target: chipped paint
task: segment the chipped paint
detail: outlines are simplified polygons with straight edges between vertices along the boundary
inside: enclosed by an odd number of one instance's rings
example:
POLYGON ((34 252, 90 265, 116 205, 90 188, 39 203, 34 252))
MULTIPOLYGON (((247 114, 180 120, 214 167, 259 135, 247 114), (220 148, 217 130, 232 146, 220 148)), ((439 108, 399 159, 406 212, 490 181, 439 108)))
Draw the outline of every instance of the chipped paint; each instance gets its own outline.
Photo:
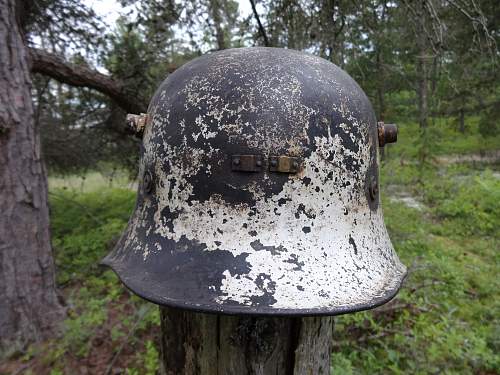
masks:
POLYGON ((116 248, 105 260, 133 291, 157 303, 201 310, 258 314, 332 314, 363 309, 385 302, 393 296, 399 288, 406 272, 394 251, 386 230, 378 197, 370 198, 369 185, 378 180, 377 157, 377 125, 371 106, 363 92, 345 72, 325 60, 295 51, 265 48, 252 48, 221 51, 195 60, 182 67, 161 85, 151 103, 149 113, 150 121, 145 130, 140 170, 141 175, 148 171, 154 175, 155 189, 147 195, 141 185, 136 209, 127 229, 116 248), (233 154, 261 154, 265 162, 273 155, 300 156, 303 165, 299 174, 270 173, 267 163, 259 173, 233 172, 230 167, 233 154))

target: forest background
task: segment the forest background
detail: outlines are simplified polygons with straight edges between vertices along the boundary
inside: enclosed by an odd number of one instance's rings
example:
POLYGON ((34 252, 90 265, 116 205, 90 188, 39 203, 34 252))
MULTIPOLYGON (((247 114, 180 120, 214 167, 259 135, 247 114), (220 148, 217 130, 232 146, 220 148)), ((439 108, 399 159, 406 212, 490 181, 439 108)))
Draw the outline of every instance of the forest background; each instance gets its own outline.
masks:
POLYGON ((2 351, 0 373, 51 374, 154 374, 158 372, 159 315, 156 307, 130 294, 111 272, 97 267, 98 261, 109 251, 125 226, 134 204, 139 143, 125 126, 125 114, 144 112, 157 85, 178 67, 197 56, 221 49, 249 46, 269 46, 295 49, 321 56, 346 70, 368 94, 379 120, 399 124, 399 142, 381 149, 382 198, 386 222, 396 250, 410 270, 404 289, 392 302, 372 311, 336 318, 332 374, 500 374, 500 283, 498 277, 500 234, 500 77, 499 65, 500 7, 498 0, 420 0, 416 1, 344 0, 193 0, 185 1, 123 0, 114 4, 112 18, 102 9, 110 9, 110 2, 67 0, 37 0, 26 5, 22 20, 25 42, 30 52, 35 125, 41 138, 43 160, 48 172, 52 246, 56 267, 56 284, 65 312, 59 337, 19 342, 2 351))

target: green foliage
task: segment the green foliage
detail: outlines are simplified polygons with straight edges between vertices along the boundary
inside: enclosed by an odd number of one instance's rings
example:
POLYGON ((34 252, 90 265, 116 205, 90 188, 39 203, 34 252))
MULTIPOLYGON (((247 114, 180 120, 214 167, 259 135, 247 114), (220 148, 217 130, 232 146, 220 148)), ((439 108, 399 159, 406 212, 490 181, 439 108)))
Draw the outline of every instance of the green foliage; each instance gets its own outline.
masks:
MULTIPOLYGON (((434 253, 438 251, 446 254, 445 248, 432 246, 429 253, 423 257, 427 263, 419 266, 427 271, 414 271, 395 304, 403 306, 390 313, 369 312, 339 318, 335 334, 340 343, 338 357, 345 358, 339 361, 343 367, 346 361, 356 369, 353 373, 385 373, 389 368, 391 373, 472 373, 478 371, 491 371, 499 367, 498 346, 493 341, 498 319, 484 310, 495 308, 491 301, 498 287, 487 288, 482 296, 469 290, 474 283, 489 283, 494 272, 492 268, 488 269, 489 277, 482 278, 471 275, 466 279, 456 275, 457 267, 464 267, 463 262, 450 262, 448 258, 434 253)), ((398 248, 404 259, 410 250, 416 255, 422 253, 420 240, 398 248)), ((459 251, 460 247, 456 246, 453 251, 459 251)))
POLYGON ((92 340, 96 327, 103 325, 107 318, 106 306, 109 298, 96 298, 92 291, 85 287, 79 289, 78 301, 86 301, 83 309, 76 314, 73 310, 65 323, 65 333, 61 346, 75 354, 76 356, 85 357, 87 356, 92 345, 92 340))
POLYGON ((354 375, 354 369, 352 364, 347 356, 345 356, 341 353, 333 353, 331 361, 332 361, 332 365, 330 369, 331 375, 354 375))
POLYGON ((158 372, 159 368, 158 357, 159 359, 159 353, 156 348, 152 341, 148 340, 146 343, 146 352, 144 357, 144 361, 145 375, 154 375, 158 372))
POLYGON ((500 220, 500 180, 492 175, 491 171, 487 171, 482 173, 460 178, 455 177, 455 182, 445 184, 439 183, 441 189, 437 191, 437 186, 430 186, 426 188, 430 191, 426 196, 429 203, 436 207, 432 210, 433 214, 443 221, 443 229, 442 234, 463 236, 464 235, 500 236, 499 230, 500 220))
MULTIPOLYGON (((397 123, 398 127, 398 142, 394 144, 385 145, 385 150, 389 155, 389 162, 398 163, 407 161, 412 162, 420 156, 423 151, 426 152, 427 161, 431 162, 440 156, 444 155, 448 156, 465 155, 473 153, 478 154, 483 154, 493 150, 498 150, 500 143, 500 135, 483 138, 479 131, 479 123, 480 119, 477 117, 467 117, 465 121, 467 125, 467 130, 465 134, 459 132, 452 120, 444 118, 435 119, 430 127, 423 133, 416 123, 403 120, 397 123), (426 150, 422 150, 424 146, 426 150)), ((406 174, 408 171, 404 169, 397 172, 406 174)))
POLYGON ((80 277, 92 272, 97 272, 97 263, 106 253, 109 248, 117 239, 124 228, 132 211, 135 194, 131 190, 119 189, 109 189, 82 194, 69 190, 55 190, 50 193, 50 201, 52 216, 51 220, 54 250, 56 255, 57 275, 59 283, 63 284, 73 281, 77 281, 80 277))
POLYGON ((479 125, 478 127, 479 133, 485 137, 489 137, 498 136, 500 133, 500 125, 499 121, 500 111, 500 104, 485 110, 480 119, 479 125))

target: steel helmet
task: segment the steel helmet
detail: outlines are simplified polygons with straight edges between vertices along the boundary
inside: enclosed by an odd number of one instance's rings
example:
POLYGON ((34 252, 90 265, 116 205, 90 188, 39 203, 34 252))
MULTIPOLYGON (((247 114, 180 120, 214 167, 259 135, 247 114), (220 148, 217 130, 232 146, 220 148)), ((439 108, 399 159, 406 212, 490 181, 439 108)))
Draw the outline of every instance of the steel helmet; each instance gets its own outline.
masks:
POLYGON ((126 286, 141 297, 158 304, 201 311, 261 315, 332 315, 372 308, 387 302, 396 294, 407 271, 396 255, 384 224, 378 190, 378 145, 395 140, 395 128, 377 124, 370 101, 353 79, 337 66, 321 58, 297 51, 273 48, 241 48, 216 52, 194 59, 171 74, 158 88, 146 114, 128 118, 137 127, 143 127, 139 189, 135 211, 115 249, 102 261, 115 271, 126 286))

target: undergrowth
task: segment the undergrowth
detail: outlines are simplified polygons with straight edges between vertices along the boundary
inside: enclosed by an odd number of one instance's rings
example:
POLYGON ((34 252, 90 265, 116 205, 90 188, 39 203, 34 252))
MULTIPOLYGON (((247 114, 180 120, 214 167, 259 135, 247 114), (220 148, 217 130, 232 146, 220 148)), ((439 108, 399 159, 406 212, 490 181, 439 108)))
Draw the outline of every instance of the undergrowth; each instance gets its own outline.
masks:
POLYGON ((70 374, 78 372, 83 362, 90 373, 113 373, 117 368, 128 374, 156 374, 158 369, 158 353, 157 349, 159 320, 159 313, 157 308, 133 295, 122 286, 112 271, 103 268, 98 264, 116 242, 124 228, 133 209, 135 200, 135 192, 125 189, 102 187, 85 192, 63 189, 52 189, 50 195, 53 242, 57 269, 57 283, 63 288, 68 309, 68 317, 63 324, 64 333, 61 339, 49 342, 40 358, 43 365, 51 370, 53 374, 70 374))

